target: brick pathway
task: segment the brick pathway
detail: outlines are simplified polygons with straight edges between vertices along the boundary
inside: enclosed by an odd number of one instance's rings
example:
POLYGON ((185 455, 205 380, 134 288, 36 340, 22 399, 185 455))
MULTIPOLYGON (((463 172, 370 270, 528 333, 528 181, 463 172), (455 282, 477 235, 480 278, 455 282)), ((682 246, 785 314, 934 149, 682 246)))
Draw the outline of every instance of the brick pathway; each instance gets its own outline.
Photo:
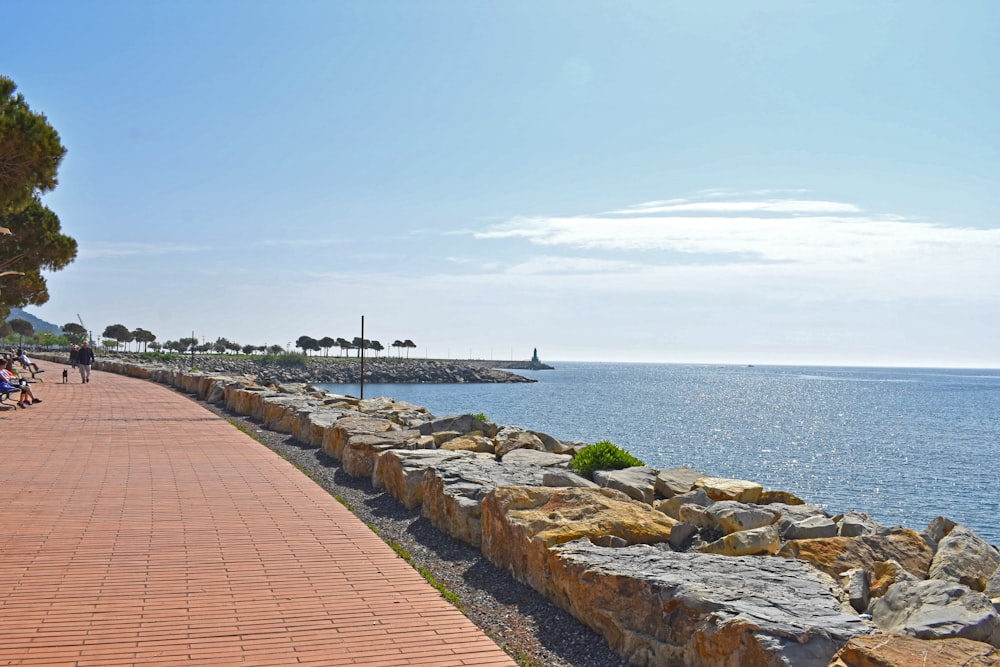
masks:
POLYGON ((515 663, 344 507, 281 458, 187 398, 155 383, 95 371, 87 386, 71 373, 70 384, 60 384, 62 365, 43 363, 45 382, 34 385, 43 403, 22 410, 0 409, 0 665, 110 666, 115 665, 359 665, 511 666, 515 663))

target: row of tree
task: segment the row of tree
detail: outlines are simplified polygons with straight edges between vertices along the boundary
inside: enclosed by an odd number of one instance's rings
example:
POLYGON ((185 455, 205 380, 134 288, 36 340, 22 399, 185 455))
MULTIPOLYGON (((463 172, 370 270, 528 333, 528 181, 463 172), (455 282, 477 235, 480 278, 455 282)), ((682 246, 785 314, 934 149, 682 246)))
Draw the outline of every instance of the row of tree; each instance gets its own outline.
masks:
MULTIPOLYGON (((181 338, 175 341, 167 341, 161 344, 157 342, 155 334, 142 328, 131 330, 121 323, 107 326, 102 334, 106 344, 114 340, 114 348, 124 344, 127 351, 129 343, 135 342, 142 345, 142 352, 151 348, 155 351, 166 350, 180 353, 193 351, 200 353, 214 352, 220 354, 241 352, 245 354, 264 353, 278 354, 285 351, 280 345, 263 346, 241 345, 221 336, 213 343, 204 342, 199 344, 198 339, 194 337, 181 338)), ((361 349, 374 351, 376 356, 386 348, 377 340, 363 339, 356 337, 349 341, 344 338, 325 337, 318 339, 303 335, 298 338, 295 345, 306 354, 323 350, 324 356, 328 356, 329 350, 335 347, 339 348, 344 356, 355 350, 360 357, 361 349)), ((62 327, 65 334, 73 336, 85 336, 86 332, 80 324, 68 323, 62 327)), ((409 357, 409 349, 418 347, 412 340, 407 339, 403 341, 395 340, 390 346, 398 349, 401 357, 403 348, 409 357)))
POLYGON ((16 89, 14 81, 0 74, 0 321, 6 320, 11 308, 44 303, 49 299, 46 281, 41 272, 61 270, 76 258, 77 241, 62 233, 59 217, 40 202, 40 195, 56 188, 58 168, 66 152, 55 129, 49 124, 44 114, 33 111, 16 89))
MULTIPOLYGON (((200 343, 196 337, 187 337, 159 343, 155 334, 143 328, 130 329, 121 323, 106 326, 102 334, 104 347, 118 348, 123 346, 127 352, 131 343, 136 343, 136 351, 154 351, 158 352, 162 350, 179 353, 205 353, 214 352, 218 354, 239 353, 250 355, 257 353, 279 354, 285 351, 281 345, 261 346, 235 343, 221 336, 213 343, 206 342, 200 343)), ((35 334, 31 323, 22 319, 14 319, 0 323, 0 338, 13 334, 19 335, 18 342, 28 339, 43 345, 81 344, 88 336, 88 331, 80 324, 72 322, 62 325, 62 336, 35 334)), ((362 350, 371 350, 377 355, 386 349, 379 341, 357 337, 352 339, 325 337, 318 340, 308 336, 300 336, 296 342, 296 347, 301 349, 307 355, 311 352, 323 350, 324 356, 328 356, 329 350, 338 347, 345 356, 354 350, 359 357, 362 350)), ((418 347, 411 339, 395 340, 390 346, 396 348, 401 356, 404 349, 409 357, 409 350, 418 347)))
MULTIPOLYGON (((356 337, 349 341, 341 337, 335 339, 329 336, 317 339, 304 335, 298 338, 295 345, 307 355, 312 351, 324 350, 324 356, 328 356, 328 351, 335 347, 339 348, 344 356, 355 350, 359 357, 362 350, 373 350, 376 356, 385 349, 381 342, 377 340, 364 339, 356 337)), ((406 349, 408 358, 410 348, 417 348, 416 344, 408 339, 404 341, 396 340, 390 346, 399 350, 406 349)))

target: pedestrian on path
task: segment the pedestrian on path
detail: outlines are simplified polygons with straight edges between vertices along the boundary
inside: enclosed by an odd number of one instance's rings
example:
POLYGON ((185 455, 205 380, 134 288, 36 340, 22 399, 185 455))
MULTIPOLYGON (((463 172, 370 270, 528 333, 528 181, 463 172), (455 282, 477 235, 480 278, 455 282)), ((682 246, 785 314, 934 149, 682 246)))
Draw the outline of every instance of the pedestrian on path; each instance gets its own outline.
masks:
POLYGON ((84 341, 77 355, 77 362, 83 383, 89 383, 91 366, 95 358, 93 351, 90 347, 88 341, 84 341))

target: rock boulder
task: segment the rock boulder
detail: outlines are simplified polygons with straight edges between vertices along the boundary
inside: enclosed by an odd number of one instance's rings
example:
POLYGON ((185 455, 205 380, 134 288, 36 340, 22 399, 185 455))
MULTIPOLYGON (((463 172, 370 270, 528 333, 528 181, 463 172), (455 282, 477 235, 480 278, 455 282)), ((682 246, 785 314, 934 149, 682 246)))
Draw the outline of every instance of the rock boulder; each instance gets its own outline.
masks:
POLYGON ((880 629, 889 633, 906 635, 923 639, 938 639, 956 637, 987 642, 1000 647, 1000 616, 986 596, 958 583, 932 579, 924 581, 896 583, 889 588, 885 595, 872 601, 869 607, 869 612, 880 629))
POLYGON ((1000 554, 988 543, 968 527, 961 525, 953 527, 938 543, 937 550, 929 569, 929 578, 962 583, 975 591, 984 592, 990 578, 1000 565, 1000 554))
POLYGON ((665 542, 669 540, 674 521, 645 504, 637 502, 620 492, 607 488, 595 489, 538 487, 498 487, 484 499, 482 510, 482 552, 494 564, 511 572, 513 576, 546 595, 549 576, 547 568, 548 550, 554 545, 585 537, 595 540, 608 536, 620 538, 627 544, 665 542))
POLYGON ((730 667, 827 667, 833 655, 851 638, 871 632, 860 620, 842 611, 833 580, 802 563, 769 557, 727 557, 696 553, 676 553, 660 546, 637 545, 616 549, 598 547, 583 539, 554 547, 549 558, 554 601, 606 638, 614 650, 635 666, 730 667))

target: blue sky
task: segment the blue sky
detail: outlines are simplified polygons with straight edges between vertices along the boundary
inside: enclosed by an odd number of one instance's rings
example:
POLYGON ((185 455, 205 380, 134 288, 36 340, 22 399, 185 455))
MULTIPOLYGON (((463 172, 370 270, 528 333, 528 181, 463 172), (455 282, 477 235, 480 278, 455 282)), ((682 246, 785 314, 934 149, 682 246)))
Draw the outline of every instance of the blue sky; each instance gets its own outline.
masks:
POLYGON ((77 262, 48 278, 51 300, 28 311, 60 325, 81 316, 93 331, 114 323, 150 329, 162 340, 189 335, 283 345, 300 335, 356 337, 363 314, 368 338, 415 340, 421 357, 527 358, 535 346, 543 359, 1000 367, 1000 113, 999 5, 992 2, 268 2, 4 2, 0 71, 13 78, 33 108, 47 114, 68 149, 57 189, 44 198, 81 246, 77 262))

